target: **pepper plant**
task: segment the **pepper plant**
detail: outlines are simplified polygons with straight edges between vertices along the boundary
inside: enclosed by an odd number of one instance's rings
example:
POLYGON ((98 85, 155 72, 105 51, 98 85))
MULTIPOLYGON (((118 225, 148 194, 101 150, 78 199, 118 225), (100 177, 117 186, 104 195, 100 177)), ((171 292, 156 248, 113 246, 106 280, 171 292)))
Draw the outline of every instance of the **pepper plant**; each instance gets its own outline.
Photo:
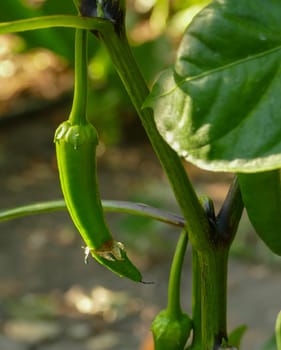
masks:
MULTIPOLYGON (((227 267, 230 247, 235 237, 244 207, 258 236, 274 254, 281 255, 281 101, 279 97, 281 89, 281 3, 277 0, 214 0, 196 15, 183 34, 174 65, 162 73, 150 91, 136 62, 127 39, 125 23, 126 6, 124 0, 74 0, 77 16, 61 15, 23 19, 0 24, 0 34, 55 27, 76 27, 75 88, 72 112, 69 119, 58 130, 55 137, 61 183, 65 200, 42 203, 1 211, 0 219, 5 220, 36 213, 67 208, 86 245, 85 252, 117 274, 142 282, 141 274, 128 258, 123 244, 114 241, 104 221, 102 209, 142 215, 183 228, 176 250, 170 273, 167 308, 156 317, 152 325, 155 349, 200 350, 238 349, 243 328, 228 333, 226 320, 227 310, 227 267), (88 122, 85 113, 87 87, 86 58, 87 43, 85 39, 87 30, 95 35, 96 39, 103 42, 136 110, 153 148, 168 178, 182 215, 178 216, 149 206, 125 202, 101 201, 99 197, 98 184, 95 180, 95 149, 98 139, 95 130, 88 122), (203 169, 234 173, 233 182, 218 213, 214 212, 212 199, 198 197, 183 165, 183 159, 203 169), (192 247, 192 315, 185 314, 180 307, 180 276, 187 239, 192 247), (77 191, 77 186, 82 187, 82 192, 77 191)), ((281 313, 276 320, 276 349, 281 350, 281 313)))

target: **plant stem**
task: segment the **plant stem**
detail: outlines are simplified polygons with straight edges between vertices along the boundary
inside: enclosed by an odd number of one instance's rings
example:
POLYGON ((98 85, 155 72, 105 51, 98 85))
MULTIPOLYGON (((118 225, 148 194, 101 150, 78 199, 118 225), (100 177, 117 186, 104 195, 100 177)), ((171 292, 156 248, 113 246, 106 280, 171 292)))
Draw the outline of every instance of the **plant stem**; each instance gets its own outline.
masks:
MULTIPOLYGON (((139 203, 135 203, 124 201, 117 201, 103 200, 102 203, 103 209, 108 212, 114 212, 123 213, 145 217, 169 224, 178 227, 184 227, 185 223, 184 219, 180 216, 158 209, 149 206, 144 204, 139 203)), ((6 221, 22 217, 38 214, 49 213, 49 212, 67 210, 66 205, 64 200, 54 200, 52 201, 44 202, 40 202, 32 204, 21 206, 15 208, 2 210, 0 212, 0 221, 6 221)))
POLYGON ((216 219, 216 225, 214 234, 215 240, 211 246, 211 249, 205 252, 197 251, 193 251, 193 304, 194 340, 191 349, 196 350, 202 348, 206 350, 213 350, 215 345, 220 345, 222 340, 227 338, 226 314, 227 304, 227 274, 228 252, 237 230, 244 207, 238 182, 236 178, 234 178, 222 207, 216 219))
POLYGON ((115 32, 110 33, 108 32, 100 34, 107 47, 113 62, 141 119, 143 125, 154 149, 169 179, 177 200, 181 208, 186 221, 186 226, 192 246, 196 252, 198 260, 196 265, 198 270, 199 276, 194 278, 195 284, 193 292, 198 293, 200 305, 193 309, 195 316, 195 326, 198 332, 195 336, 195 345, 199 350, 201 342, 203 350, 213 350, 215 344, 220 344, 222 340, 227 338, 226 319, 226 289, 227 273, 228 245, 215 245, 212 241, 212 235, 217 233, 212 229, 195 193, 193 188, 178 156, 163 140, 157 131, 152 112, 150 109, 142 109, 143 103, 149 92, 147 87, 133 57, 126 38, 118 36, 115 32))
POLYGON ((227 338, 226 314, 227 304, 227 274, 228 252, 237 230, 244 207, 238 182, 236 178, 234 178, 222 207, 216 219, 213 235, 214 241, 210 243, 210 249, 205 251, 193 251, 193 308, 194 338, 191 350, 197 350, 201 349, 208 350, 213 350, 215 346, 219 346, 223 339, 227 338))
POLYGON ((171 319, 179 319, 182 313, 180 301, 180 293, 181 275, 184 258, 185 253, 188 241, 188 237, 187 232, 183 229, 179 238, 176 248, 171 267, 170 272, 169 278, 168 293, 168 298, 167 311, 171 319))
POLYGON ((88 77, 88 66, 87 47, 87 43, 88 31, 81 29, 76 29, 75 34, 75 81, 73 101, 71 112, 69 117, 69 121, 73 124, 84 124, 87 120, 86 116, 87 106, 88 77))
POLYGON ((213 350, 215 345, 220 345, 223 339, 227 338, 226 316, 227 300, 227 272, 228 252, 228 248, 217 246, 215 250, 204 253, 199 253, 198 257, 200 265, 201 289, 201 324, 202 348, 205 350, 213 350))
POLYGON ((114 30, 108 31, 100 33, 103 41, 106 46, 117 71, 142 122, 143 126, 158 157, 167 175, 176 198, 186 220, 186 225, 192 245, 201 250, 208 249, 208 234, 210 229, 208 220, 192 186, 179 157, 168 145, 161 137, 156 127, 151 109, 142 109, 142 106, 149 93, 148 88, 133 56, 126 37, 118 35, 114 30))
POLYGON ((193 350, 198 349, 202 349, 201 328, 201 278, 199 261, 197 252, 192 248, 192 309, 193 331, 193 340, 191 348, 193 350))
POLYGON ((62 27, 77 28, 91 30, 105 31, 109 28, 113 27, 113 24, 109 21, 99 18, 84 18, 78 16, 62 15, 54 15, 52 16, 46 16, 30 18, 22 20, 18 20, 9 22, 4 22, 0 23, 0 34, 4 34, 32 30, 48 28, 55 27, 62 27))

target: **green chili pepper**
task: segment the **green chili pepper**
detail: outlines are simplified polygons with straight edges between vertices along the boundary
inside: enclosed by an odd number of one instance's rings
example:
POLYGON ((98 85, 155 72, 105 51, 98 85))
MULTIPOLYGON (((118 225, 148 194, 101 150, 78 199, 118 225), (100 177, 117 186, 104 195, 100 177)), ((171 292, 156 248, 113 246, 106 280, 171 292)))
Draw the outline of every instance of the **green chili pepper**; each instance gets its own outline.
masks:
POLYGON ((90 254, 98 261, 114 272, 121 276, 127 277, 135 281, 142 281, 142 276, 138 270, 127 257, 123 244, 114 240, 105 222, 98 186, 96 171, 96 149, 98 142, 98 137, 95 128, 87 121, 86 114, 87 82, 87 34, 84 30, 76 29, 75 68, 75 87, 73 104, 69 119, 61 124, 58 128, 55 134, 56 151, 61 185, 67 208, 74 223, 80 233, 86 244, 85 253, 86 255, 85 262, 90 254))
POLYGON ((184 257, 188 239, 186 231, 182 231, 181 235, 178 242, 172 264, 170 274, 168 293, 168 307, 160 312, 153 321, 151 329, 153 334, 155 350, 182 350, 184 347, 190 334, 192 327, 192 321, 188 315, 182 312, 180 304, 180 278, 184 257))

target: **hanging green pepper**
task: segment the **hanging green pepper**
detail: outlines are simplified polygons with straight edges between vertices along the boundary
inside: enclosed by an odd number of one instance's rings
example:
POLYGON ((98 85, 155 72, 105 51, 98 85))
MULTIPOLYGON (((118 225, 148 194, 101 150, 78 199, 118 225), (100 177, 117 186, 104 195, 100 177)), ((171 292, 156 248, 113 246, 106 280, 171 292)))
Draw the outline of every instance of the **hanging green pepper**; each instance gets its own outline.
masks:
POLYGON ((127 277, 135 281, 142 281, 142 276, 138 270, 127 257, 123 244, 114 240, 105 222, 97 181, 96 168, 96 148, 98 144, 98 138, 96 130, 88 121, 86 117, 87 83, 87 32, 83 30, 77 29, 75 40, 75 84, 74 97, 72 109, 68 120, 62 123, 58 128, 55 134, 56 151, 61 185, 66 204, 71 217, 86 244, 85 253, 86 255, 85 262, 90 254, 102 264, 114 272, 121 276, 127 277))
POLYGON ((192 326, 192 322, 188 315, 182 312, 180 304, 180 279, 183 262, 188 239, 186 230, 182 232, 178 242, 172 264, 170 274, 168 290, 168 307, 160 312, 153 321, 151 329, 153 334, 155 350, 183 350, 189 336, 192 326))

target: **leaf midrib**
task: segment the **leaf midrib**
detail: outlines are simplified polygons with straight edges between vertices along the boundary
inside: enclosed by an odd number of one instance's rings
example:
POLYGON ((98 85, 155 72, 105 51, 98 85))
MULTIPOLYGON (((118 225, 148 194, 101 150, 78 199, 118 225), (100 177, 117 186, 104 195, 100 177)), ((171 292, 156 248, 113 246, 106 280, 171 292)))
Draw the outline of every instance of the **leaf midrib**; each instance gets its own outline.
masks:
POLYGON ((210 75, 215 74, 219 72, 227 70, 239 65, 244 64, 250 61, 253 61, 265 56, 270 55, 281 50, 281 45, 278 46, 274 48, 254 55, 251 55, 245 58, 241 59, 235 61, 219 67, 201 73, 191 77, 186 77, 184 78, 172 88, 159 95, 159 97, 163 97, 171 93, 177 89, 179 87, 189 82, 195 81, 210 75))

